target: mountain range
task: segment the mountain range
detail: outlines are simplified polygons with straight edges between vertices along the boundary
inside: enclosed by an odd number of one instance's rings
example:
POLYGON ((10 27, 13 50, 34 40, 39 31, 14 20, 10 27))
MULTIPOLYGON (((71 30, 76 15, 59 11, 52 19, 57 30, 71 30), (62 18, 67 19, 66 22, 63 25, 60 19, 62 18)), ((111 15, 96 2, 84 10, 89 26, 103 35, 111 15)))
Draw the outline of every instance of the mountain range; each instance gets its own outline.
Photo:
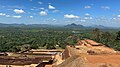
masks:
POLYGON ((76 29, 83 28, 100 28, 100 29, 113 28, 111 27, 107 27, 100 25, 86 26, 85 26, 78 24, 73 23, 71 24, 61 26, 63 25, 59 26, 60 25, 55 25, 43 24, 6 24, 0 23, 0 27, 35 27, 48 28, 58 27, 69 28, 75 28, 73 29, 78 28, 76 29))

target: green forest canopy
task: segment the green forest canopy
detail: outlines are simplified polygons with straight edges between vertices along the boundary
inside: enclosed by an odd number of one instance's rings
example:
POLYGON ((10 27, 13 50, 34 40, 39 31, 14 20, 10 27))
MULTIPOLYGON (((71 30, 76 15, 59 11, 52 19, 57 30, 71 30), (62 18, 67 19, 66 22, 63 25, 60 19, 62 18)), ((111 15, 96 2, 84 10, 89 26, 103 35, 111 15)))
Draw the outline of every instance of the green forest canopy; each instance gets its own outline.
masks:
POLYGON ((97 29, 76 29, 78 30, 73 29, 69 29, 57 28, 58 29, 50 28, 22 28, 10 27, 8 28, 0 28, 0 52, 13 52, 22 51, 28 49, 35 49, 39 48, 50 49, 65 48, 66 45, 75 45, 78 39, 92 39, 96 41, 104 44, 109 47, 111 47, 117 50, 120 50, 120 31, 111 30, 107 31, 109 30, 102 30, 95 28, 97 29))

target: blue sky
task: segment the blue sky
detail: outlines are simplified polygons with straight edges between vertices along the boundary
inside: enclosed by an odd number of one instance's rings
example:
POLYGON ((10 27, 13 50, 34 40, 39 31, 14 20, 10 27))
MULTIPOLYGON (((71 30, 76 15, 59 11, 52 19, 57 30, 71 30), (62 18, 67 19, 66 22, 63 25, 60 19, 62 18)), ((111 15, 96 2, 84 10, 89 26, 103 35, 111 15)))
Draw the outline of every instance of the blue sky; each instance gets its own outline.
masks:
POLYGON ((20 23, 29 24, 41 24, 64 25, 74 23, 88 26, 93 25, 101 25, 115 27, 120 27, 120 1, 118 0, 117 1, 113 0, 0 0, 0 23, 5 23, 9 24, 14 23, 22 24, 20 23))

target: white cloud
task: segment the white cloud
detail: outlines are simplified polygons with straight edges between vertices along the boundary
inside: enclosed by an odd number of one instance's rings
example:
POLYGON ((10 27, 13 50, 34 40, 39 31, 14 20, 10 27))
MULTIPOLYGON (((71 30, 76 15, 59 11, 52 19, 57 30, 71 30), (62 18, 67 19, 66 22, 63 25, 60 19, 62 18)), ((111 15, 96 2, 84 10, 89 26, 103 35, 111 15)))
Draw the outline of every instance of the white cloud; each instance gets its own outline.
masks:
POLYGON ((82 20, 81 18, 80 22, 86 22, 86 20, 82 20))
POLYGON ((56 19, 51 19, 54 21, 56 21, 56 19))
POLYGON ((90 20, 94 18, 91 17, 84 17, 85 20, 90 20))
POLYGON ((25 12, 25 11, 21 9, 14 9, 14 12, 18 14, 26 13, 25 12))
POLYGON ((3 13, 0 13, 0 16, 5 16, 7 14, 3 13))
POLYGON ((111 8, 108 6, 101 6, 101 8, 105 10, 109 10, 111 8))
POLYGON ((111 19, 116 20, 118 18, 113 18, 111 19))
POLYGON ((54 6, 50 5, 47 7, 50 9, 56 9, 54 6))
POLYGON ((38 4, 42 4, 44 3, 39 1, 38 4))
POLYGON ((53 10, 53 13, 55 13, 59 12, 59 10, 53 10))
POLYGON ((84 15, 89 17, 90 15, 91 14, 87 13, 84 15))
POLYGON ((31 9, 29 10, 33 10, 35 9, 31 9))
POLYGON ((13 16, 13 18, 17 18, 18 19, 22 17, 23 16, 13 16))
POLYGON ((116 16, 120 18, 120 15, 118 15, 116 16))
POLYGON ((76 18, 80 18, 81 17, 71 14, 67 14, 63 16, 65 17, 63 18, 68 18, 72 19, 76 18))
POLYGON ((6 17, 10 17, 10 15, 6 15, 6 17))
POLYGON ((57 22, 57 20, 53 18, 52 20, 53 22, 57 22))
POLYGON ((39 9, 44 10, 46 8, 41 8, 39 9))
POLYGON ((89 17, 89 19, 95 19, 93 17, 89 17))
POLYGON ((42 10, 39 14, 42 16, 44 16, 48 15, 47 12, 43 11, 42 10))
POLYGON ((30 18, 33 18, 33 16, 30 16, 30 18))
POLYGON ((92 8, 90 7, 92 6, 86 6, 83 8, 88 9, 92 8))
POLYGON ((0 13, 0 16, 10 17, 11 16, 4 13, 0 13))

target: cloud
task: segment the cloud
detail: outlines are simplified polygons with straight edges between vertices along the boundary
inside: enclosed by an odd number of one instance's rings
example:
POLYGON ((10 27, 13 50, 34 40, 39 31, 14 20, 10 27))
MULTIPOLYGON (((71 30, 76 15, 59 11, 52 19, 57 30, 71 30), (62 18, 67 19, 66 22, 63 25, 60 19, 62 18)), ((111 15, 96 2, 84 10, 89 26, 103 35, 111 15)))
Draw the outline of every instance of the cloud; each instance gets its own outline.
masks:
POLYGON ((5 5, 5 6, 0 5, 0 8, 3 8, 8 10, 17 9, 24 9, 26 7, 22 6, 20 6, 14 5, 16 6, 12 6, 8 5, 10 6, 5 5))
POLYGON ((30 18, 33 18, 33 16, 30 16, 30 18))
POLYGON ((43 11, 42 10, 39 14, 42 16, 44 16, 48 15, 47 12, 43 11))
POLYGON ((88 13, 86 13, 85 16, 89 17, 91 15, 88 13))
POLYGON ((90 17, 92 16, 88 13, 86 13, 84 19, 85 20, 92 20, 93 18, 94 17, 90 17))
POLYGON ((17 18, 18 19, 22 17, 23 16, 12 16, 13 18, 17 18))
POLYGON ((34 9, 29 9, 32 10, 36 10, 34 9))
POLYGON ((83 8, 88 9, 92 8, 90 7, 92 6, 86 6, 83 8))
POLYGON ((50 5, 47 7, 50 9, 56 9, 54 6, 50 5))
POLYGON ((111 19, 116 20, 118 18, 113 18, 111 19))
POLYGON ((82 20, 81 18, 80 22, 86 22, 86 20, 82 20))
POLYGON ((0 16, 10 17, 11 16, 4 13, 0 13, 0 16))
POLYGON ((53 22, 57 22, 57 20, 53 18, 52 20, 53 22))
POLYGON ((64 15, 64 18, 74 19, 75 18, 79 18, 81 17, 71 14, 68 14, 64 15))
POLYGON ((56 21, 56 19, 51 19, 54 21, 56 21))
POLYGON ((105 10, 109 10, 111 8, 108 6, 101 6, 101 8, 105 10))
POLYGON ((6 17, 10 17, 10 15, 6 15, 6 17))
POLYGON ((92 17, 84 17, 85 20, 92 20, 94 18, 92 17))
POLYGON ((7 14, 3 13, 0 13, 0 16, 5 16, 7 14))
POLYGON ((46 8, 41 8, 39 9, 44 10, 46 8))
POLYGON ((111 18, 114 20, 120 20, 120 15, 115 16, 117 17, 111 18))
POLYGON ((53 13, 55 13, 59 12, 59 10, 53 10, 53 13))
POLYGON ((42 4, 44 3, 39 1, 38 4, 42 4))
POLYGON ((18 14, 26 13, 25 12, 25 11, 21 9, 14 9, 14 12, 18 14))
POLYGON ((120 18, 120 15, 117 15, 118 18, 120 18))

